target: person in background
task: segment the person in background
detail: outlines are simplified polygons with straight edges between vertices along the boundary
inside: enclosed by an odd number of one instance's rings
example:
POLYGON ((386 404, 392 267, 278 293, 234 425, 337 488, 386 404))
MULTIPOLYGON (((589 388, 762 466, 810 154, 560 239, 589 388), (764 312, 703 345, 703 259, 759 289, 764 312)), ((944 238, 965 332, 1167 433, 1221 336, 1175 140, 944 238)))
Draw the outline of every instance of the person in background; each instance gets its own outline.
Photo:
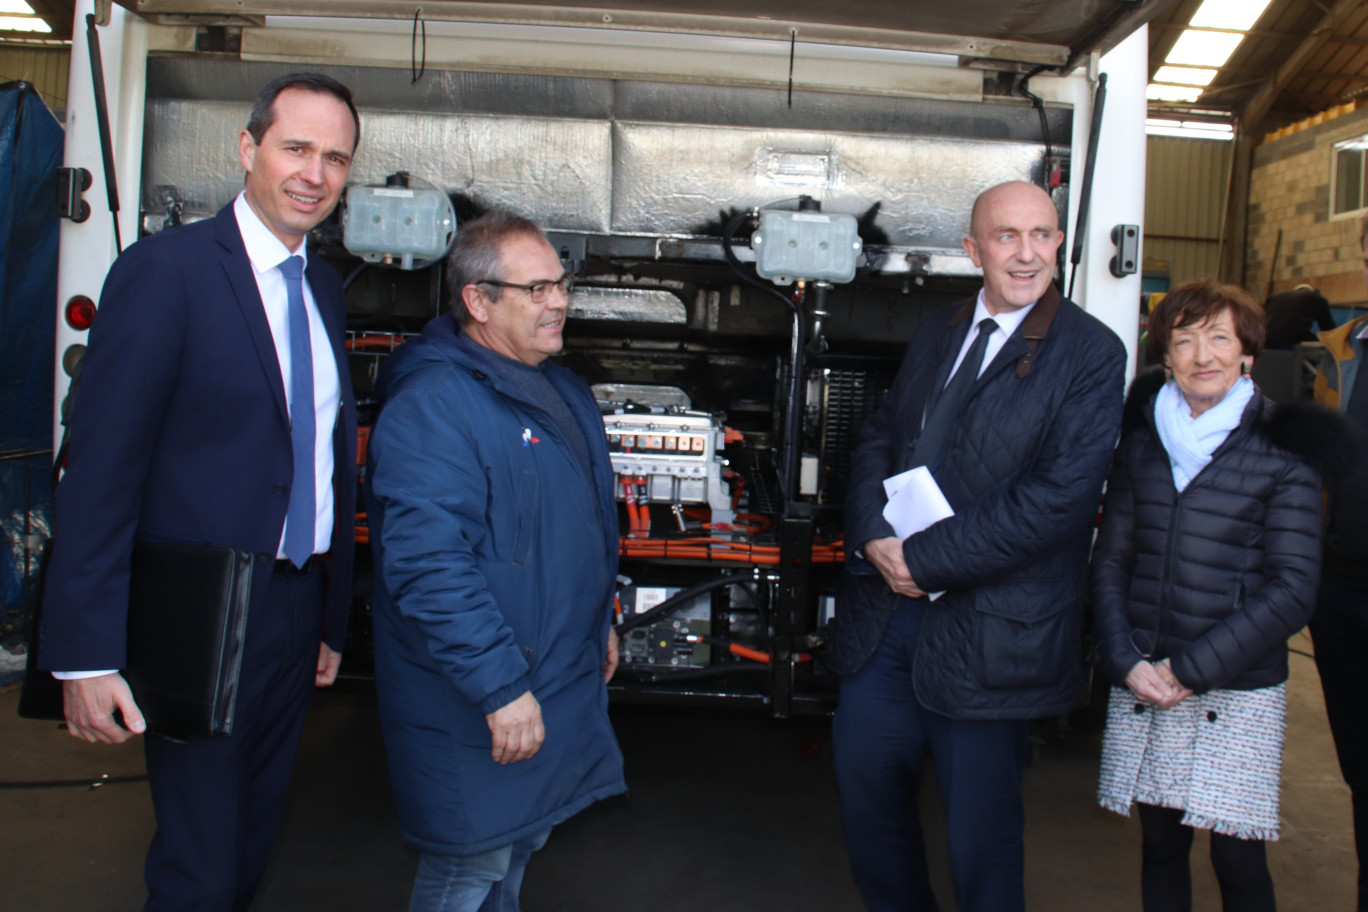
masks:
POLYGON ((1287 638, 1305 624, 1313 610, 1320 559, 1321 474, 1311 466, 1325 455, 1314 450, 1332 416, 1322 410, 1274 406, 1248 377, 1263 342, 1263 313, 1241 288, 1198 279, 1174 288, 1151 314, 1149 344, 1157 368, 1133 383, 1092 560, 1092 603, 1101 669, 1111 683, 1098 796, 1101 805, 1123 815, 1137 804, 1142 832, 1142 900, 1146 912, 1191 910, 1190 850, 1196 828, 1211 830, 1211 855, 1227 912, 1271 912, 1276 906, 1264 842, 1278 838, 1279 786, 1286 716, 1287 638))
POLYGON ((555 825, 602 798, 625 791, 621 757, 609 719, 606 683, 617 665, 617 640, 611 624, 619 541, 612 471, 599 409, 586 383, 548 358, 560 351, 572 279, 536 224, 496 210, 462 225, 445 267, 455 306, 392 356, 378 391, 384 403, 370 442, 367 496, 376 570, 374 633, 379 706, 403 836, 421 852, 410 912, 517 912, 525 866, 555 825))
MULTIPOLYGON (((1327 535, 1316 611, 1310 625, 1327 711, 1342 774, 1350 789, 1358 869, 1358 912, 1368 912, 1368 885, 1364 884, 1368 863, 1368 673, 1368 527, 1368 370, 1362 369, 1368 346, 1368 315, 1319 336, 1327 348, 1313 389, 1316 401, 1341 413, 1353 429, 1354 466, 1330 488, 1327 535)), ((1360 224, 1359 245, 1368 279, 1368 216, 1360 224)))
POLYGON ((1299 284, 1294 289, 1273 295, 1265 302, 1266 326, 1266 346, 1271 349, 1289 349, 1302 342, 1316 341, 1316 336, 1312 330, 1313 323, 1324 331, 1335 329, 1336 322, 1330 312, 1328 301, 1311 284, 1299 284))

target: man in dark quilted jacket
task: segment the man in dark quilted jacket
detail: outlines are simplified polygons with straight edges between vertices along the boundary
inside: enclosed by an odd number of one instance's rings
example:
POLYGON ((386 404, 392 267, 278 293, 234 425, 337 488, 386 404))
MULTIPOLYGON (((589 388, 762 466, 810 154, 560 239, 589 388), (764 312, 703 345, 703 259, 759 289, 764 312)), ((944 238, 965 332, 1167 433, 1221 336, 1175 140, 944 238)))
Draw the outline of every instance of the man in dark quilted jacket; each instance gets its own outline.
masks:
POLYGON ((1036 185, 1013 181, 991 188, 976 199, 964 248, 983 273, 983 288, 975 299, 925 317, 915 328, 893 389, 863 431, 852 461, 846 512, 847 572, 841 583, 828 664, 843 677, 834 725, 835 757, 848 850, 855 879, 871 911, 937 908, 927 874, 918 803, 925 755, 931 753, 948 819, 951 868, 960 912, 1011 912, 1024 909, 1023 810, 1020 788, 1029 719, 1066 713, 1080 705, 1084 694, 1082 628, 1086 561, 1101 491, 1121 421, 1126 352, 1110 329, 1056 292, 1053 282, 1061 235, 1054 201, 1036 185), (901 539, 885 516, 885 479, 924 465, 955 514, 901 539))

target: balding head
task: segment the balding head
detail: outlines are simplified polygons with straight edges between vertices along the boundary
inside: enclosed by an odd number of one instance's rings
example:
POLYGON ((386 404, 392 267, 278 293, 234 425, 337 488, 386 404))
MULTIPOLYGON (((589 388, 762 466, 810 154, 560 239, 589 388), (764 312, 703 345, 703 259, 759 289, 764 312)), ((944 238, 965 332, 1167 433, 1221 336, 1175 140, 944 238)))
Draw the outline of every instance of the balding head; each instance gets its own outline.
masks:
POLYGON ((1035 184, 1023 181, 1010 181, 991 187, 984 191, 976 198, 971 211, 970 234, 976 235, 982 211, 990 207, 993 203, 1003 199, 1029 199, 1034 198, 1047 204, 1054 215, 1053 227, 1058 228, 1058 220, 1053 201, 1045 191, 1035 184))
POLYGON ((1021 309, 1040 299, 1052 280, 1062 235, 1058 228, 1058 214, 1052 199, 1044 190, 1028 182, 1014 181, 995 186, 985 191, 976 199, 971 214, 971 232, 962 241, 974 264, 983 270, 985 304, 991 313, 1021 309))

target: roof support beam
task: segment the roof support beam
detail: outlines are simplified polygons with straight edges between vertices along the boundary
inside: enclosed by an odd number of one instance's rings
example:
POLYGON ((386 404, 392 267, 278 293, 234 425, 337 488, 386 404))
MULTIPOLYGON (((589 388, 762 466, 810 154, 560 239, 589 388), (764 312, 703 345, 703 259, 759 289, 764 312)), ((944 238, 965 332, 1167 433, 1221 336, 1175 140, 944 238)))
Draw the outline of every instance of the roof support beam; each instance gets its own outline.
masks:
MULTIPOLYGON (((1290 41, 1299 41, 1305 38, 1306 34, 1301 32, 1256 28, 1243 30, 1212 27, 1194 27, 1183 21, 1170 21, 1162 23, 1151 23, 1151 30, 1156 32, 1179 33, 1192 29, 1198 31, 1217 33, 1236 34, 1254 38, 1269 38, 1290 41)), ((1368 37, 1349 35, 1332 35, 1327 38, 1327 43, 1333 43, 1359 46, 1368 45, 1368 37)))
POLYGON ((1306 63, 1326 42, 1344 19, 1362 6, 1362 0, 1338 0, 1321 21, 1286 58, 1273 75, 1253 96, 1240 114, 1240 122, 1246 136, 1257 135, 1258 130, 1278 96, 1306 63))
POLYGON ((1169 20, 1162 23, 1151 23, 1149 65, 1151 79, 1160 66, 1162 66, 1187 24, 1200 6, 1201 0, 1180 0, 1172 9, 1169 20))

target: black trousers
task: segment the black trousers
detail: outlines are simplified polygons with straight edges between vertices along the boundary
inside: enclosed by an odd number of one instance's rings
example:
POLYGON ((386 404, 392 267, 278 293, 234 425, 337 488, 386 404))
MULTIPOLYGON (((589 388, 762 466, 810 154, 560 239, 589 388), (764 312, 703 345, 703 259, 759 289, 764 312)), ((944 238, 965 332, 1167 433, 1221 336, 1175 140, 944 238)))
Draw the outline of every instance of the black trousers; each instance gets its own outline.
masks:
POLYGON ((1368 867, 1368 589, 1328 573, 1321 577, 1317 610, 1310 627, 1329 720, 1343 777, 1350 788, 1358 865, 1358 911, 1368 912, 1368 895, 1365 884, 1365 871, 1368 867))
POLYGON ((182 744, 153 734, 146 737, 145 752, 157 827, 146 861, 145 878, 149 893, 144 912, 227 912, 247 909, 264 872, 283 808, 289 776, 310 703, 322 632, 324 577, 318 561, 307 574, 273 574, 265 603, 249 617, 233 730, 229 738, 194 738, 182 744))

